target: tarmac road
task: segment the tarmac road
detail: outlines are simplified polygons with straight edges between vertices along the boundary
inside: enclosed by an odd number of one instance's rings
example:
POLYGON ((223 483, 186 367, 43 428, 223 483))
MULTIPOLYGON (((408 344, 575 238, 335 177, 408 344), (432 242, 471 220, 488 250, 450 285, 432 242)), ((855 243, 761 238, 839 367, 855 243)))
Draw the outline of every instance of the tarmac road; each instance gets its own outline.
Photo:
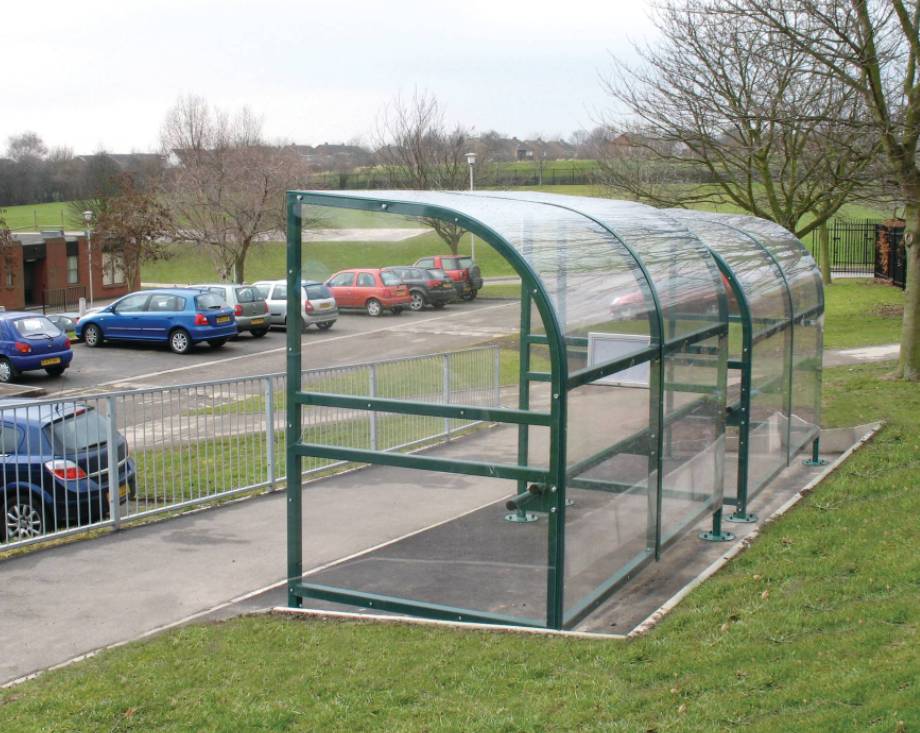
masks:
MULTIPOLYGON (((40 372, 21 374, 19 384, 44 388, 48 397, 181 384, 281 372, 285 371, 285 331, 274 328, 266 337, 257 340, 245 334, 216 351, 205 345, 196 346, 191 354, 182 356, 171 353, 165 346, 148 344, 107 344, 94 350, 81 343, 74 344, 74 361, 64 376, 58 379, 50 379, 40 372)), ((388 314, 375 318, 360 313, 342 314, 332 329, 324 332, 311 328, 302 335, 303 369, 333 366, 463 349, 517 333, 520 307, 516 301, 478 300, 450 305, 442 310, 426 310, 418 313, 406 312, 399 316, 388 314)))

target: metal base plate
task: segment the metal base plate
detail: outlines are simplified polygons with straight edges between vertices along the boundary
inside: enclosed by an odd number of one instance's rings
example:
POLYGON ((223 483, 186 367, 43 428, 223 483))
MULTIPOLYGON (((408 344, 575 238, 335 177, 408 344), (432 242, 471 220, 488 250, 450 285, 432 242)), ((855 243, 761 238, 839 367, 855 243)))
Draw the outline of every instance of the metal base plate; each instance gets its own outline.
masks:
POLYGON ((504 517, 505 521, 513 523, 530 523, 538 521, 539 518, 537 514, 530 512, 513 512, 505 515, 504 517))
POLYGON ((736 538, 734 534, 729 532, 722 532, 716 533, 709 531, 700 532, 698 536, 702 540, 710 542, 727 542, 735 540, 736 538))
POLYGON ((734 523, 756 523, 758 519, 757 515, 752 513, 742 513, 736 512, 729 515, 726 519, 726 521, 734 523))
POLYGON ((816 460, 812 459, 807 459, 803 460, 803 465, 811 467, 815 467, 827 465, 830 461, 820 458, 816 460))

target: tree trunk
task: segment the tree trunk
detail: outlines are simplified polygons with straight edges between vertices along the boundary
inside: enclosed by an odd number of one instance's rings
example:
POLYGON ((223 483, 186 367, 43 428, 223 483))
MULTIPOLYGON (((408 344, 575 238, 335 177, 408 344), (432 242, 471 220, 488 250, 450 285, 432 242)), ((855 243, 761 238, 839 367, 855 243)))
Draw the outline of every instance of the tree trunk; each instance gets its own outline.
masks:
POLYGON ((827 286, 832 285, 829 237, 828 226, 826 220, 818 228, 820 268, 823 284, 827 286))
POLYGON ((245 263, 247 250, 245 249, 239 253, 234 260, 233 273, 234 282, 241 285, 245 279, 245 263))
POLYGON ((908 203, 905 212, 905 225, 904 239, 906 250, 906 286, 899 361, 897 375, 903 379, 916 380, 920 377, 920 241, 920 183, 906 192, 908 203))

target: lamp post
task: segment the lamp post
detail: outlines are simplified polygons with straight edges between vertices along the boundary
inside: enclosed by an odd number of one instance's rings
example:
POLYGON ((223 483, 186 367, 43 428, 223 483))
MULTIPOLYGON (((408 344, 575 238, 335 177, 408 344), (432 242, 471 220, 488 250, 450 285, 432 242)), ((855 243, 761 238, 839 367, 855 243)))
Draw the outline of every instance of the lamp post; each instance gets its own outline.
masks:
MULTIPOLYGON (((465 155, 469 169, 469 189, 472 193, 474 189, 474 168, 476 161, 476 154, 473 152, 469 152, 465 155)), ((475 237, 471 232, 471 259, 475 260, 475 237)))
POLYGON ((85 235, 87 240, 88 250, 89 293, 90 305, 92 307, 94 303, 93 272, 92 242, 91 235, 91 226, 93 215, 92 211, 87 210, 83 212, 83 217, 85 225, 85 235))

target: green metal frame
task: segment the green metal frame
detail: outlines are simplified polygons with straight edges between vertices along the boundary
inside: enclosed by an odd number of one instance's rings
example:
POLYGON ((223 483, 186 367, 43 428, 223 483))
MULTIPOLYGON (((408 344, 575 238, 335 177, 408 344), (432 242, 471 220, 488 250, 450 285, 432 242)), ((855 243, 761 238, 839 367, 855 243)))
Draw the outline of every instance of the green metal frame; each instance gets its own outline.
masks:
MULTIPOLYGON (((568 348, 585 348, 588 339, 565 336, 547 290, 525 257, 486 224, 449 208, 417 202, 357 198, 330 193, 290 191, 287 195, 287 467, 287 549, 288 605, 298 608, 306 597, 434 618, 489 623, 542 626, 558 629, 573 625, 651 559, 658 559, 664 546, 707 513, 721 514, 722 492, 714 493, 697 516, 686 519, 681 526, 662 539, 662 501, 664 492, 664 437, 669 425, 716 398, 724 408, 726 382, 728 321, 726 298, 719 288, 722 322, 667 341, 661 302, 654 283, 637 252, 608 226, 574 209, 568 209, 603 228, 628 252, 648 286, 650 347, 617 361, 568 373, 568 348), (302 325, 299 294, 301 277, 301 207, 306 204, 446 220, 457 224, 490 245, 509 262, 521 280, 520 359, 518 409, 489 408, 310 392, 301 388, 300 336, 302 325), (312 583, 303 578, 301 464, 304 456, 479 476, 498 477, 517 481, 518 495, 527 494, 529 482, 541 486, 539 498, 523 497, 520 508, 529 503, 547 515, 546 618, 534 620, 361 592, 312 583), (580 476, 591 461, 600 462, 626 448, 648 452, 649 474, 656 482, 644 488, 649 502, 647 548, 570 609, 564 609, 565 525, 568 485, 618 492, 622 486, 601 487, 580 476), (304 443, 301 432, 301 410, 306 405, 499 422, 518 426, 517 465, 506 465, 304 443), (650 363, 649 428, 566 471, 566 424, 568 391, 621 370, 646 362, 650 363), (717 389, 692 390, 667 378, 666 363, 670 357, 706 359, 719 369, 717 389), (528 465, 530 426, 550 429, 549 468, 535 468, 528 465), (701 392, 700 398, 679 409, 665 413, 662 389, 701 392), (549 382, 551 391, 550 412, 531 410, 530 387, 532 382, 549 382), (551 371, 538 373, 531 370, 531 346, 548 345, 551 371), (532 334, 531 311, 535 304, 545 332, 532 334), (719 346, 702 345, 715 337, 719 346)), ((724 418, 717 427, 724 431, 724 418)))

